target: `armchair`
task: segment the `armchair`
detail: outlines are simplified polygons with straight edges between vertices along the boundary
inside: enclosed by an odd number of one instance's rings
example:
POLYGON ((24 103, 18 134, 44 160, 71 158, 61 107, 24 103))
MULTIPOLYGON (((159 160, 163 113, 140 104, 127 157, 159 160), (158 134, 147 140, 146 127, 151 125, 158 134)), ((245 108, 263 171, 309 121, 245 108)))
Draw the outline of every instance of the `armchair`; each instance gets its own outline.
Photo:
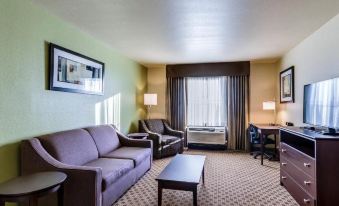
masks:
POLYGON ((178 153, 183 153, 184 139, 184 132, 175 130, 171 128, 166 120, 162 119, 152 119, 148 120, 139 120, 139 132, 148 133, 149 135, 148 139, 152 140, 153 144, 153 157, 158 159, 164 157, 174 155, 178 153))

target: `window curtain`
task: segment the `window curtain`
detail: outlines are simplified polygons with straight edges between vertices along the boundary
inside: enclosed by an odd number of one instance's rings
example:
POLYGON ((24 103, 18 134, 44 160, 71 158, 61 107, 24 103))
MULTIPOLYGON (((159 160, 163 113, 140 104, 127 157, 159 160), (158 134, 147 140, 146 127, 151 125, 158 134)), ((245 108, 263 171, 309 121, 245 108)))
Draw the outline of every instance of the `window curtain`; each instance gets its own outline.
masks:
POLYGON ((184 77, 168 77, 167 80, 167 96, 166 94, 167 100, 167 116, 172 128, 176 130, 185 131, 186 119, 186 81, 184 77))
POLYGON ((226 126, 227 113, 227 109, 226 84, 226 77, 188 77, 186 81, 187 81, 187 125, 192 126, 226 126))
POLYGON ((244 150, 248 151, 249 144, 246 137, 246 129, 248 125, 248 119, 249 87, 249 76, 233 76, 231 77, 227 77, 227 94, 228 108, 227 117, 228 139, 228 149, 233 150, 244 150))

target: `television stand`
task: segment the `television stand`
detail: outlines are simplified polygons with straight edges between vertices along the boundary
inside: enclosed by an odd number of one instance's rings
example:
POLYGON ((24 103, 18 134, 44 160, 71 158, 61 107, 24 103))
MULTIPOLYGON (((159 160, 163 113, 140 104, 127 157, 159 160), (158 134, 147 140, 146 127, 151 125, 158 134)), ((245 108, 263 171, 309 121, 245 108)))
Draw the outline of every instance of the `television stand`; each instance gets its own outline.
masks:
POLYGON ((292 127, 280 128, 280 135, 281 139, 280 146, 280 182, 295 199, 300 205, 316 205, 327 206, 338 205, 339 199, 339 189, 338 185, 339 181, 339 137, 331 135, 323 135, 319 130, 313 131, 304 128, 292 127))

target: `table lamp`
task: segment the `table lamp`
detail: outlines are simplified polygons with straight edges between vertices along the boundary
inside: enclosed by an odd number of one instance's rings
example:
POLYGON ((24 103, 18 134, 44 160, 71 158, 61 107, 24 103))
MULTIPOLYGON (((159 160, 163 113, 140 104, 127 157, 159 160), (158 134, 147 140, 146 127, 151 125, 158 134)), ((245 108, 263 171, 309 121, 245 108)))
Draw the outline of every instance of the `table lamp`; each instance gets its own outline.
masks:
POLYGON ((269 124, 274 126, 276 122, 276 106, 275 101, 264 101, 263 104, 263 110, 274 110, 274 123, 271 123, 269 124))
POLYGON ((153 94, 147 93, 149 94, 144 94, 144 105, 148 106, 147 107, 147 116, 149 120, 150 117, 150 112, 151 106, 157 105, 157 94, 153 94))

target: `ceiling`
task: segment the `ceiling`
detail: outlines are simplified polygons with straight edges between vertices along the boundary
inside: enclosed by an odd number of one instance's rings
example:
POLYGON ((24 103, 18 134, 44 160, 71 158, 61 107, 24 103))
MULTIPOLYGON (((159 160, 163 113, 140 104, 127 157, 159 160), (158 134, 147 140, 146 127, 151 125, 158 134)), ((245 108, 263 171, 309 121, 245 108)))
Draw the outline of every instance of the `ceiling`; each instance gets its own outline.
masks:
POLYGON ((105 42, 118 52, 144 64, 169 64, 184 63, 217 62, 272 59, 280 57, 339 13, 339 0, 333 0, 204 0, 75 0, 31 0, 41 5, 56 15, 95 37, 105 42))

